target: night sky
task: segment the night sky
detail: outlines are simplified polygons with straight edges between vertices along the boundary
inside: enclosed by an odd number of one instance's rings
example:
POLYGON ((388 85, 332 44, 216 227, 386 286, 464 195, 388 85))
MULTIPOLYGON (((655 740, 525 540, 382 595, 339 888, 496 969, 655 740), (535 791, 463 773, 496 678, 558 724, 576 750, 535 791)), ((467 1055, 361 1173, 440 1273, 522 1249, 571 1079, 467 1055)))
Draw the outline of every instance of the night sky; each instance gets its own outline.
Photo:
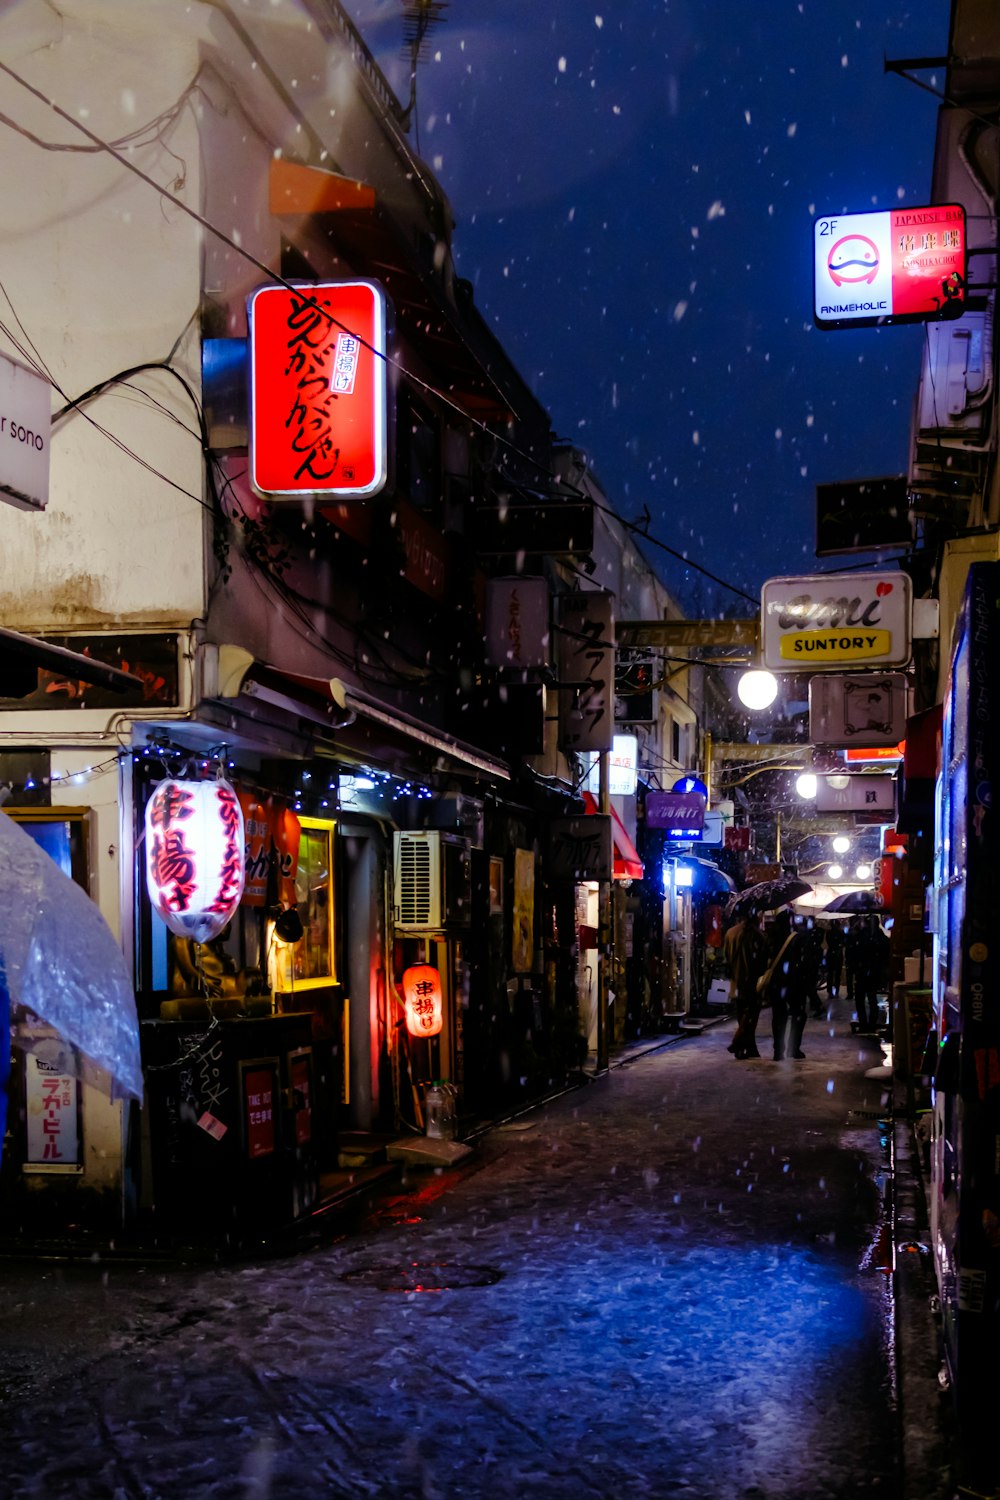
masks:
MULTIPOLYGON (((458 270, 475 285, 477 305, 550 413, 558 436, 583 446, 617 510, 630 520, 651 512, 653 534, 754 596, 765 577, 840 565, 814 556, 815 484, 904 472, 923 332, 919 327, 819 332, 812 325, 812 231, 815 214, 929 202, 937 100, 908 80, 883 73, 883 58, 936 57, 947 52, 949 0, 889 0, 883 5, 834 5, 825 0, 633 0, 615 5, 564 0, 452 0, 430 36, 418 74, 418 148, 446 188, 457 222, 454 245, 458 270)), ((348 8, 401 98, 409 95, 399 0, 348 0, 348 8)), ((742 602, 655 548, 646 552, 692 615, 742 602)), ((919 79, 941 88, 944 70, 925 70, 919 79)))

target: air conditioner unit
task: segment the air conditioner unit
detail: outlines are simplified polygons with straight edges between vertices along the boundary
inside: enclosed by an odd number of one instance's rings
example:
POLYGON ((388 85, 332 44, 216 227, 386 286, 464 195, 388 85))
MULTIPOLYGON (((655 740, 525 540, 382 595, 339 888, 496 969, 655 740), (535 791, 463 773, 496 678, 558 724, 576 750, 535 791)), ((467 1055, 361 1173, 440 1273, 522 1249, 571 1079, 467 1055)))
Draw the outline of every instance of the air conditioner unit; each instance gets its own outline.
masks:
POLYGON ((436 830, 397 831, 394 835, 394 924, 397 932, 432 932, 470 924, 471 917, 471 855, 468 840, 436 830))

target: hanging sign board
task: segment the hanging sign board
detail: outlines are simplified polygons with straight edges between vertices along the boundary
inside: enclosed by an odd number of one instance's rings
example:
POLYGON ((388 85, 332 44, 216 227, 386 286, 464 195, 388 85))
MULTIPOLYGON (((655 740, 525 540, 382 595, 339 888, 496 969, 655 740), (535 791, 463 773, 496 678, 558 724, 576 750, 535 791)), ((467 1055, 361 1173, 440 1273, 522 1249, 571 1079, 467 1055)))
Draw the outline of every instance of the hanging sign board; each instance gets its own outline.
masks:
POLYGON ((602 590, 560 595, 558 600, 559 620, 558 650, 559 672, 560 749, 577 752, 611 750, 614 730, 614 685, 615 639, 612 595, 602 590))
POLYGON ((780 673, 842 670, 846 667, 873 667, 906 666, 911 655, 911 584, 908 576, 900 572, 836 574, 770 579, 763 585, 761 610, 763 666, 780 673))
MULTIPOLYGON (((822 775, 817 778, 817 793, 814 806, 818 814, 843 811, 892 815, 895 810, 895 782, 891 775, 859 773, 822 775)), ((889 821, 891 817, 885 817, 881 821, 889 821)))
POLYGON ((847 763, 870 762, 876 761, 898 763, 904 759, 905 753, 905 740, 901 740, 898 744, 891 746, 870 747, 866 748, 858 747, 849 747, 844 749, 843 758, 847 763))
POLYGON ((879 747, 896 747, 905 734, 909 700, 908 680, 903 673, 865 673, 850 675, 826 675, 811 678, 809 684, 809 738, 814 745, 841 748, 863 747, 867 750, 879 747))
POLYGON ((611 881, 613 872, 612 821, 608 815, 595 814, 553 820, 550 826, 550 878, 554 880, 591 881, 611 881))
POLYGON ((676 837, 700 835, 705 825, 706 813, 706 800, 701 794, 694 792, 649 792, 646 797, 645 808, 647 827, 667 829, 676 837))
POLYGON ((386 414, 385 303, 381 288, 372 281, 301 284, 259 287, 248 299, 250 382, 250 470, 255 490, 270 498, 296 498, 313 495, 365 498, 383 489, 387 475, 386 414))
POLYGON ((959 203, 819 217, 814 224, 814 315, 817 326, 824 329, 924 321, 960 316, 965 306, 967 275, 967 248, 965 210, 959 203))
MULTIPOLYGON (((609 795, 622 797, 635 796, 637 788, 638 741, 636 736, 615 733, 609 757, 609 795)), ((590 764, 585 785, 595 795, 599 795, 600 773, 600 754, 590 756, 590 764)))
POLYGON ((550 594, 547 580, 543 578, 516 576, 488 579, 486 586, 486 639, 487 659, 492 665, 519 670, 548 666, 550 658, 550 634, 549 630, 550 594))
POLYGON ((33 371, 4 355, 0 355, 0 499, 22 509, 41 511, 46 508, 49 495, 51 385, 33 371))

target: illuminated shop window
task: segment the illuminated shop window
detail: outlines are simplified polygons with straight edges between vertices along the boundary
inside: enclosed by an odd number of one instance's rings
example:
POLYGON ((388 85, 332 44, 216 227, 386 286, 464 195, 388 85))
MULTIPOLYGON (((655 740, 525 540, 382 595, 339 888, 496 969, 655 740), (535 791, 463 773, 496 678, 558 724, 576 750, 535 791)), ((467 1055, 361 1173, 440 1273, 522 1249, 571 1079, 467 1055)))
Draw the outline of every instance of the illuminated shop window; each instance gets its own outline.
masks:
POLYGON ((301 833, 295 877, 295 905, 302 927, 302 937, 293 942, 283 942, 277 932, 272 932, 271 941, 272 960, 271 965, 273 988, 280 993, 302 988, 330 985, 336 982, 334 930, 334 892, 333 865, 335 824, 331 821, 315 819, 299 815, 301 833))

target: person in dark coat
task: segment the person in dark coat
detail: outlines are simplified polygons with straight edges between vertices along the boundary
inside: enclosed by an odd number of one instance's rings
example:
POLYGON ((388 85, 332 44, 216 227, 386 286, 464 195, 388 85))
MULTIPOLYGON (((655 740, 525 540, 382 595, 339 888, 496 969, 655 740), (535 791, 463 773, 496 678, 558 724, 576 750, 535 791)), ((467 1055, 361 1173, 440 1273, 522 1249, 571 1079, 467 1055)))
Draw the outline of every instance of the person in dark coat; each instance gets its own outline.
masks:
POLYGON ((855 1003, 859 1033, 873 1033, 878 1030, 880 1019, 878 1000, 879 991, 886 987, 888 975, 890 942, 877 916, 873 914, 860 918, 855 941, 855 1003))
POLYGON ((828 925, 826 935, 826 972, 828 996, 831 1000, 838 998, 843 969, 844 953, 844 928, 840 922, 833 922, 828 925))
POLYGON ((862 917, 855 915, 848 922, 844 942, 844 965, 846 994, 848 1001, 853 1002, 855 998, 856 982, 856 964, 860 949, 862 917))
POLYGON ((799 1059, 804 1058, 801 1045, 806 1019, 808 986, 809 958, 803 933, 794 927, 790 912, 781 910, 772 925, 770 947, 772 973, 764 998, 770 1002, 772 1011, 773 1060, 782 1060, 786 1055, 799 1059))
POLYGON ((768 945, 761 928, 759 915, 752 915, 731 927, 725 935, 724 952, 728 963, 730 978, 730 993, 735 1004, 738 1028, 728 1049, 739 1061, 760 1056, 756 1040, 756 1032, 762 1001, 757 989, 757 982, 769 963, 768 945))
POLYGON ((810 1014, 815 1018, 821 1018, 824 1014, 824 1006, 819 994, 819 986, 821 977, 823 958, 823 935, 819 924, 809 916, 799 928, 803 938, 806 987, 806 998, 810 1014))

